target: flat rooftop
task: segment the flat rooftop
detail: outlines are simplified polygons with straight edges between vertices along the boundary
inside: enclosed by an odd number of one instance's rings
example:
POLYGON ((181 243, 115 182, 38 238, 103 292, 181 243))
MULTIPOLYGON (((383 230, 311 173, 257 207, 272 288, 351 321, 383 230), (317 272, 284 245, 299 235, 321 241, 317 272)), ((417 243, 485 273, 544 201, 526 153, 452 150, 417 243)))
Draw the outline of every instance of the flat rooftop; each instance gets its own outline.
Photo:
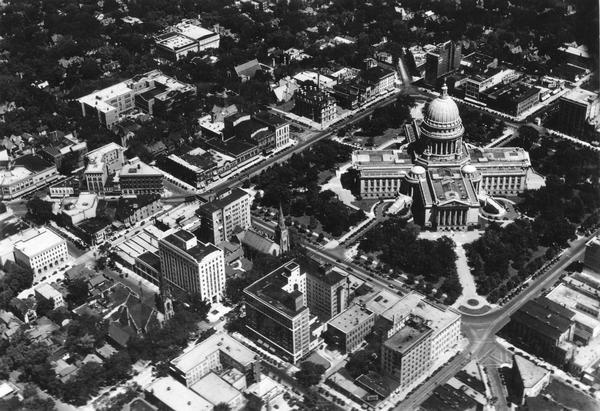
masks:
POLYGON ((397 332, 384 343, 385 346, 392 349, 397 352, 404 353, 408 352, 411 348, 427 337, 432 334, 432 330, 427 326, 423 324, 418 325, 414 324, 407 324, 397 332))
POLYGON ((360 307, 359 305, 354 305, 332 318, 328 323, 328 326, 334 327, 342 332, 347 334, 361 324, 367 321, 374 316, 374 313, 365 308, 360 307))
POLYGON ((15 166, 19 167, 23 167, 32 172, 40 172, 46 169, 53 167, 53 164, 47 161, 41 157, 31 154, 27 154, 17 158, 14 162, 15 166))
POLYGON ((216 374, 211 372, 189 387, 189 388, 210 402, 215 405, 223 402, 229 404, 242 394, 239 391, 216 374))
POLYGON ((597 329, 600 325, 598 318, 600 314, 600 301, 598 297, 592 298, 589 294, 577 289, 577 284, 561 283, 545 296, 550 300, 574 311, 575 313, 573 320, 588 327, 593 330, 597 329), (594 317, 592 313, 597 313, 594 317))
POLYGON ((299 291, 295 291, 289 292, 284 289, 288 284, 288 279, 293 271, 300 268, 298 264, 292 260, 276 269, 245 288, 245 292, 261 300, 286 314, 292 317, 307 309, 306 305, 297 306, 296 301, 303 294, 299 291))
MULTIPOLYGON (((407 296, 412 296, 412 293, 402 297, 386 289, 385 289, 375 294, 373 298, 366 302, 366 308, 378 315, 383 316, 387 318, 389 316, 385 313, 397 304, 402 300, 406 300, 407 296)), ((389 319, 392 320, 391 316, 389 319)))
POLYGON ((130 162, 129 164, 125 164, 118 174, 122 177, 137 176, 164 175, 160 171, 153 167, 141 161, 137 161, 135 162, 130 162))
POLYGON ((201 205, 199 208, 203 211, 209 212, 213 212, 222 209, 232 203, 244 197, 249 195, 246 191, 238 187, 228 190, 227 190, 219 196, 219 198, 201 205))
POLYGON ((188 22, 182 22, 177 24, 173 28, 174 30, 189 38, 197 41, 206 38, 213 36, 218 36, 218 34, 202 27, 188 22))
POLYGON ((599 98, 597 93, 579 88, 577 88, 570 91, 561 97, 561 99, 571 101, 577 103, 586 105, 595 101, 599 98))
POLYGON ((173 377, 168 376, 156 380, 147 386, 145 390, 171 409, 179 411, 212 411, 215 404, 213 404, 175 380, 173 377))
POLYGON ((190 350, 171 361, 171 365, 182 373, 186 373, 207 359, 207 357, 217 351, 222 352, 244 366, 248 366, 254 362, 257 354, 230 336, 224 333, 218 333, 199 343, 190 350))
POLYGON ((161 46, 168 49, 173 50, 180 49, 186 47, 194 46, 197 43, 193 40, 179 33, 175 32, 169 32, 160 35, 156 37, 156 43, 161 46))
POLYGON ((570 328, 572 319, 575 315, 574 312, 544 297, 541 297, 537 299, 528 301, 517 311, 511 316, 511 320, 516 319, 522 323, 527 324, 533 329, 542 334, 547 336, 552 339, 556 339, 570 328))
POLYGON ((470 157, 473 164, 477 167, 488 163, 495 164, 508 164, 513 163, 517 166, 530 164, 530 160, 529 153, 520 147, 497 147, 495 148, 477 148, 469 150, 470 157))
POLYGON ((106 102, 112 99, 129 93, 133 93, 133 90, 128 86, 126 80, 109 87, 93 92, 78 99, 79 102, 95 108, 100 111, 105 112, 115 109, 116 107, 106 102))
POLYGON ((200 262, 211 253, 221 251, 219 248, 210 243, 203 243, 197 240, 196 245, 186 249, 185 242, 191 240, 190 236, 195 237, 194 235, 184 230, 180 230, 172 234, 168 235, 163 240, 180 249, 184 252, 193 257, 196 261, 200 262))
POLYGON ((36 235, 26 240, 23 240, 15 244, 15 249, 17 249, 27 256, 32 257, 44 251, 57 246, 62 243, 65 243, 65 240, 50 230, 43 228, 36 235))
POLYGON ((476 194, 473 189, 471 184, 466 183, 459 168, 454 169, 445 167, 443 168, 431 168, 427 170, 430 178, 432 188, 436 199, 443 202, 446 201, 456 200, 464 202, 478 202, 476 194))
POLYGON ((412 160, 409 155, 401 150, 358 150, 353 152, 352 157, 352 161, 354 165, 375 167, 388 166, 396 166, 400 164, 412 165, 412 160))

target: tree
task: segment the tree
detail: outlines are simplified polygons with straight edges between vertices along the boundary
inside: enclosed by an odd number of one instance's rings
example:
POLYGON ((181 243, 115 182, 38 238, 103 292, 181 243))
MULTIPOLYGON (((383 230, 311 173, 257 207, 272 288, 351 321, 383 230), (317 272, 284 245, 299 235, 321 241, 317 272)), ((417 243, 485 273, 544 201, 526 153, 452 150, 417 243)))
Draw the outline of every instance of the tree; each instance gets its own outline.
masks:
POLYGON ((84 304, 89 296, 89 288, 87 282, 83 279, 78 278, 67 281, 67 291, 68 293, 66 299, 70 307, 74 308, 84 304))
POLYGON ((27 206, 28 214, 27 212, 27 217, 33 222, 37 225, 45 225, 55 217, 52 211, 52 203, 48 202, 36 197, 35 197, 28 201, 27 206))
POLYGON ((231 411, 231 407, 226 403, 218 403, 213 407, 213 411, 231 411))
POLYGON ((299 371, 295 373, 295 377, 298 383, 306 387, 308 387, 319 384, 320 380, 326 369, 323 365, 314 363, 309 361, 304 361, 306 362, 301 363, 299 371))
POLYGON ((203 299, 200 293, 193 293, 188 296, 187 302, 192 313, 196 314, 199 320, 204 320, 209 312, 211 307, 210 303, 203 299))
POLYGON ((38 299, 38 303, 36 309, 36 313, 38 317, 45 316, 46 316, 46 314, 54 309, 54 304, 53 300, 42 298, 43 299, 38 299))

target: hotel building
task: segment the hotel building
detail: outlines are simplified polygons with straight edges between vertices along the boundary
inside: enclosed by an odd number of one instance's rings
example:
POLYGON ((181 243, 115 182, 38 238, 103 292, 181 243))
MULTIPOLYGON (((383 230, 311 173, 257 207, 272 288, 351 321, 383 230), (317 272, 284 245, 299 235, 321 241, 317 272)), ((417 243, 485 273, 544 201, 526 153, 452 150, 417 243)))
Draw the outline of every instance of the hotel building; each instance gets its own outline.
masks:
POLYGON ((254 337, 256 342, 265 346, 286 360, 295 363, 310 352, 310 315, 306 299, 306 274, 302 272, 300 266, 292 260, 253 283, 244 290, 246 313, 246 327, 254 337))
POLYGON ((204 301, 217 302, 221 300, 225 284, 225 267, 223 251, 212 244, 204 244, 198 241, 194 234, 185 230, 180 230, 159 240, 159 254, 161 262, 161 272, 164 279, 170 284, 185 292, 192 293, 199 293, 204 301))

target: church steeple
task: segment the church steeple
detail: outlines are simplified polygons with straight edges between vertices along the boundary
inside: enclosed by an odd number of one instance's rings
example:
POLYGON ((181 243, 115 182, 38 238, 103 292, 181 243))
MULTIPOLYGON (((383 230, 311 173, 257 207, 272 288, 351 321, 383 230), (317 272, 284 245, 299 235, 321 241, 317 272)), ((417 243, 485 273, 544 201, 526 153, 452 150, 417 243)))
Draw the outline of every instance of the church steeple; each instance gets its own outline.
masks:
POLYGON ((285 223, 285 217, 282 209, 281 202, 279 206, 278 224, 275 230, 275 241, 279 243, 281 255, 288 252, 290 247, 289 240, 289 231, 285 223))

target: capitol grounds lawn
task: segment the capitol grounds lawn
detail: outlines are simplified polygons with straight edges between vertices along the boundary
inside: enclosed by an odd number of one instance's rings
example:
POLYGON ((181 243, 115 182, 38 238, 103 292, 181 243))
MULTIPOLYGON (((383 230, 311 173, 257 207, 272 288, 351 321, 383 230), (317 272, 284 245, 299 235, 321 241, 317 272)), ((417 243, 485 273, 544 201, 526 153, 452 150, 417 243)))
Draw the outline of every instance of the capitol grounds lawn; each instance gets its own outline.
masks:
MULTIPOLYGON (((338 131, 338 136, 345 142, 351 144, 357 144, 364 147, 367 149, 372 149, 378 147, 383 144, 396 138, 398 138, 401 130, 400 128, 389 128, 380 135, 374 136, 368 136, 363 134, 362 130, 359 129, 350 131, 346 133, 342 134, 338 131)), ((344 131, 343 127, 340 131, 344 131)))

